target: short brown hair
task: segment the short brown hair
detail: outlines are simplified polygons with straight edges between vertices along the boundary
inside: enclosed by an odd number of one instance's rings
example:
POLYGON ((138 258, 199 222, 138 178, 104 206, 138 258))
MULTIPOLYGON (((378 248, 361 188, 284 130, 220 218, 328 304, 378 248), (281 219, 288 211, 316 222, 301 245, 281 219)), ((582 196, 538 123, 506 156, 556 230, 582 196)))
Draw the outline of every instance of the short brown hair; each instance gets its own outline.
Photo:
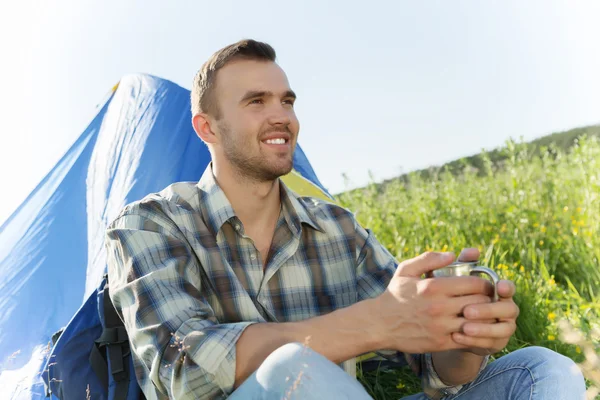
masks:
POLYGON ((213 94, 214 90, 217 72, 229 62, 240 59, 270 61, 275 63, 276 57, 276 52, 269 44, 249 39, 244 39, 223 48, 214 53, 203 65, 194 78, 191 94, 191 109, 192 115, 203 112, 210 114, 219 120, 220 116, 220 111, 213 94))

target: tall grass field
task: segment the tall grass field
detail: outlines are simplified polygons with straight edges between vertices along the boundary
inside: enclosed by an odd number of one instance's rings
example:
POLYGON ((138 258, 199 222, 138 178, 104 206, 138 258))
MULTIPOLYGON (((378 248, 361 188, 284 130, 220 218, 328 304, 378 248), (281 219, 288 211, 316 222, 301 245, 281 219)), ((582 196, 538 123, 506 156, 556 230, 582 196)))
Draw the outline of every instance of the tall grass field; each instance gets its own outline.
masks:
MULTIPOLYGON (((530 146, 510 140, 501 150, 505 157, 494 164, 487 153, 480 154, 482 167, 477 169, 465 163, 458 173, 441 170, 426 176, 417 172, 383 184, 372 184, 365 188, 337 195, 338 203, 354 212, 362 225, 373 230, 379 240, 401 261, 427 251, 454 251, 457 255, 463 247, 479 247, 481 254, 481 262, 497 271, 502 278, 514 280, 517 287, 516 301, 520 308, 517 331, 505 350, 492 358, 498 358, 523 347, 534 345, 547 347, 571 358, 579 364, 586 377, 590 399, 597 398, 600 385, 600 176, 600 144, 596 138, 582 136, 566 151, 552 145, 533 151, 530 146)), ((379 370, 359 374, 359 378, 375 399, 397 399, 420 390, 420 384, 407 369, 379 370)))

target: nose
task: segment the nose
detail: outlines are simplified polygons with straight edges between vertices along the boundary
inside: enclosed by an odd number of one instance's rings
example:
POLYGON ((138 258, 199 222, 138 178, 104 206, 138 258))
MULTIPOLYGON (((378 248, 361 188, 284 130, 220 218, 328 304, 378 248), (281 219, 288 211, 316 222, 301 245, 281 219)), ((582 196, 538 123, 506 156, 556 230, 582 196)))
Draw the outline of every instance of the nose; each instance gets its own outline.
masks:
POLYGON ((292 119, 292 115, 293 111, 292 111, 281 104, 277 105, 274 105, 271 109, 269 114, 268 119, 269 124, 274 125, 282 125, 286 126, 290 124, 292 119))

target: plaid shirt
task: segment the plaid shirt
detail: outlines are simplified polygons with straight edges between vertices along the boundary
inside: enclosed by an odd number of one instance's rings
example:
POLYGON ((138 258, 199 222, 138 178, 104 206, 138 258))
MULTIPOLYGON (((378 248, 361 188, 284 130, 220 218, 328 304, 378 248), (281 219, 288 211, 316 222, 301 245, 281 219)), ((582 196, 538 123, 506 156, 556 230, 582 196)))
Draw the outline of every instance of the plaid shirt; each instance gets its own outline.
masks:
MULTIPOLYGON (((246 327, 254 323, 297 321, 321 315, 379 295, 385 290, 397 266, 395 259, 368 230, 362 228, 351 213, 341 207, 313 198, 299 197, 281 182, 281 210, 272 243, 268 264, 264 272, 260 255, 215 179, 210 164, 198 183, 175 183, 160 192, 128 205, 108 227, 106 240, 111 298, 129 333, 136 375, 147 399, 202 399, 226 398, 233 390, 236 362, 236 342, 246 327)), ((405 358, 416 374, 422 376, 424 390, 434 399, 456 391, 461 387, 446 387, 432 368, 430 355, 414 355, 395 353, 395 357, 405 358)), ((355 376, 355 358, 341 364, 350 375, 355 376)))

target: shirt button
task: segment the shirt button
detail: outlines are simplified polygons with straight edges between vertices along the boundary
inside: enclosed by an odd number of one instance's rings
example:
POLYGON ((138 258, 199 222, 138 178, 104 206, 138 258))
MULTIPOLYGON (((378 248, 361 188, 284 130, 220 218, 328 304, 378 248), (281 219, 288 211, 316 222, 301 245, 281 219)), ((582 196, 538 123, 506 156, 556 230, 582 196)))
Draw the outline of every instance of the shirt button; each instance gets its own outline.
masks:
POLYGON ((252 254, 251 257, 252 260, 256 260, 257 256, 256 258, 256 255, 252 254))
POLYGON ((235 228, 238 232, 241 228, 239 224, 236 224, 235 227, 235 228))

